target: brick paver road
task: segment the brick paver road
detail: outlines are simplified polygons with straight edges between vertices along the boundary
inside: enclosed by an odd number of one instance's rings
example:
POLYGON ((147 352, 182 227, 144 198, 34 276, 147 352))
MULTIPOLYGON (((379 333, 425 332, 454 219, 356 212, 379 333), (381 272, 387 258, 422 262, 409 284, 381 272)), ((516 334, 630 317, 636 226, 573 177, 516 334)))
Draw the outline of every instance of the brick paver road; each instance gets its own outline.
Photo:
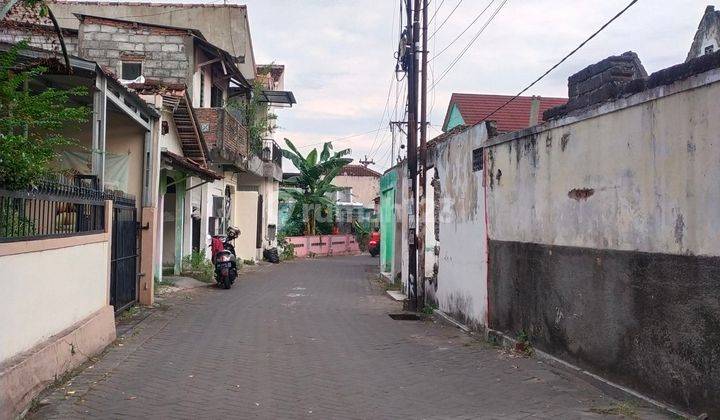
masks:
MULTIPOLYGON (((399 304, 390 300, 370 279, 376 260, 366 256, 288 262, 277 266, 264 266, 242 276, 230 291, 204 288, 177 294, 132 330, 98 361, 48 397, 31 418, 308 418, 329 419, 352 418, 567 418, 602 417, 602 413, 623 411, 617 402, 579 378, 533 359, 513 357, 482 343, 449 326, 431 321, 394 321, 386 314, 400 310, 399 304)), ((633 408, 630 414, 655 418, 661 415, 646 408, 633 408)))

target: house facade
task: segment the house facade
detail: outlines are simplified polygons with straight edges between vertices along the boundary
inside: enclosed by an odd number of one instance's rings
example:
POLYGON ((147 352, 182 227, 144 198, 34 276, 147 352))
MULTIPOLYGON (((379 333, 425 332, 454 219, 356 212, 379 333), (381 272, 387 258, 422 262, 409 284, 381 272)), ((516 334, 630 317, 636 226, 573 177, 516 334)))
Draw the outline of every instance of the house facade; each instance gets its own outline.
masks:
POLYGON ((470 126, 478 123, 492 114, 491 119, 496 122, 496 126, 499 132, 509 132, 532 126, 542 122, 543 112, 551 108, 564 104, 568 99, 534 96, 521 96, 513 100, 511 104, 506 107, 499 109, 514 97, 510 95, 452 93, 443 125, 443 131, 447 132, 459 126, 470 126))
MULTIPOLYGON (((0 262, 4 291, 0 300, 0 314, 4 321, 0 331, 0 418, 14 418, 26 408, 37 393, 65 372, 79 366, 115 340, 114 314, 137 299, 145 299, 144 282, 138 279, 139 270, 152 270, 152 233, 155 191, 152 185, 160 168, 151 157, 157 152, 158 139, 155 129, 160 117, 158 111, 138 95, 121 84, 95 62, 74 57, 69 60, 72 76, 60 57, 52 51, 28 48, 19 52, 19 65, 38 63, 53 63, 44 74, 33 77, 28 84, 27 90, 85 88, 88 93, 73 100, 93 111, 86 123, 67 128, 66 136, 77 138, 77 143, 60 155, 56 163, 59 168, 74 172, 74 179, 47 180, 26 191, 8 191, 0 186, 0 207, 5 215, 12 214, 20 229, 4 223, 0 231, 0 262), (148 229, 137 230, 137 224, 145 223, 148 229), (148 254, 140 255, 136 252, 138 246, 148 254), (132 248, 117 246, 126 243, 133 244, 132 248)), ((0 52, 7 53, 15 44, 0 43, 0 52)))
POLYGON ((101 350, 115 339, 114 315, 135 303, 153 304, 155 283, 165 273, 180 273, 183 259, 192 252, 207 250, 210 235, 223 234, 226 226, 247 224, 236 244, 241 259, 259 258, 263 247, 272 246, 277 222, 278 185, 282 177, 281 154, 276 143, 267 134, 254 143, 247 134, 248 121, 241 107, 257 95, 260 103, 290 107, 296 100, 275 81, 253 94, 253 79, 257 76, 245 8, 231 6, 221 8, 187 7, 185 18, 206 14, 241 16, 231 24, 234 43, 222 36, 224 29, 216 25, 206 28, 221 42, 234 45, 231 53, 209 39, 192 25, 176 26, 155 18, 147 22, 114 18, 101 11, 118 12, 111 4, 97 4, 97 15, 88 13, 89 8, 70 9, 59 19, 71 69, 65 66, 58 37, 48 19, 37 13, 29 22, 26 11, 17 6, 1 17, 0 50, 5 53, 21 40, 29 45, 21 54, 25 62, 49 64, 50 70, 31 82, 29 89, 85 87, 90 94, 76 100, 93 111, 87 123, 67 128, 67 136, 79 141, 61 152, 56 164, 74 178, 27 192, 0 191, 3 208, 12 208, 30 227, 23 233, 0 231, 0 268, 14 283, 8 285, 3 303, 3 348, 0 357, 0 418, 17 416, 43 387, 101 350), (37 306, 27 307, 28 279, 39 288, 29 292, 37 306), (36 265, 27 262, 39 258, 51 263, 36 265), (84 270, 77 271, 77 260, 84 260, 84 270), (42 234, 30 235, 36 227, 42 234), (22 276, 16 269, 25 266, 22 276))

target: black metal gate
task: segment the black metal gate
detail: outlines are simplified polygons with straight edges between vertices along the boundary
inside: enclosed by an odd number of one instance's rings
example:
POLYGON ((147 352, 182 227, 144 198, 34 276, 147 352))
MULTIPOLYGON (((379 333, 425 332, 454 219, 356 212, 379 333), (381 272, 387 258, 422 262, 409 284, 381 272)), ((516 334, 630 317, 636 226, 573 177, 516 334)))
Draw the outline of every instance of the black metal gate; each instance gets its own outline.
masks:
POLYGON ((116 315, 134 303, 137 299, 138 265, 138 233, 137 212, 134 199, 125 199, 113 201, 113 209, 111 255, 111 293, 110 302, 114 307, 116 315))

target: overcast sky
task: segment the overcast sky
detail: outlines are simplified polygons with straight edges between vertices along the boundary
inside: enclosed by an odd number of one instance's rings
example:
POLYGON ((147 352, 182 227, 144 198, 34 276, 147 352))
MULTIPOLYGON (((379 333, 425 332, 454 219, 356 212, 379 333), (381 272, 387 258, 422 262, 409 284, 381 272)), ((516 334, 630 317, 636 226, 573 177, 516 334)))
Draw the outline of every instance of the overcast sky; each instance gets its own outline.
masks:
MULTIPOLYGON (((275 136, 279 140, 286 136, 299 145, 309 145, 383 128, 384 130, 338 141, 336 147, 351 147, 355 158, 362 158, 366 153, 378 163, 377 169, 388 168, 390 160, 390 134, 383 113, 390 88, 389 113, 394 114, 397 93, 395 84, 391 85, 395 63, 393 54, 397 47, 399 0, 246 0, 249 16, 256 59, 259 63, 272 62, 286 65, 286 88, 294 92, 298 102, 294 108, 279 112, 281 130, 275 136)), ((630 0, 510 0, 430 95, 432 104, 431 123, 436 127, 441 127, 451 92, 514 94, 537 77, 628 4, 630 0)), ((567 96, 566 80, 569 75, 608 56, 630 51, 637 52, 649 73, 684 61, 697 26, 709 0, 641 0, 578 53, 526 94, 548 96, 567 96)), ((443 49, 488 5, 489 0, 431 0, 430 15, 437 14, 431 25, 431 30, 444 21, 452 9, 460 3, 455 12, 431 40, 430 56, 443 49)), ((478 32, 501 0, 495 0, 489 9, 459 40, 432 62, 431 79, 438 78, 478 32)), ((429 132, 430 138, 440 133, 434 126, 429 132)), ((400 120, 404 104, 401 97, 398 110, 400 120)))

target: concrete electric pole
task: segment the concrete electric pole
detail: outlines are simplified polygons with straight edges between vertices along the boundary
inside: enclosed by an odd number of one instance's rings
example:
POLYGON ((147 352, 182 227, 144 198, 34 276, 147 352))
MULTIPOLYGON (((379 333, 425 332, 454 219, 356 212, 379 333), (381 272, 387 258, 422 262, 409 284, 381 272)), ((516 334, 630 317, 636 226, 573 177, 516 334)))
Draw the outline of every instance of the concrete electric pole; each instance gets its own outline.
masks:
POLYGON ((407 210, 408 224, 408 289, 408 310, 414 311, 418 310, 417 267, 417 219, 416 215, 417 191, 417 138, 418 132, 417 128, 418 94, 418 58, 417 54, 419 41, 419 34, 420 0, 407 0, 408 39, 410 40, 410 55, 408 77, 408 125, 407 152, 409 191, 407 210))
POLYGON ((417 274, 418 284, 418 308, 423 308, 425 305, 425 250, 426 228, 426 206, 427 142, 427 89, 428 79, 427 75, 428 55, 428 10, 429 0, 423 0, 422 13, 422 48, 421 55, 422 59, 421 72, 422 77, 421 88, 420 121, 420 140, 418 169, 419 173, 418 226, 417 242, 418 262, 417 274))

